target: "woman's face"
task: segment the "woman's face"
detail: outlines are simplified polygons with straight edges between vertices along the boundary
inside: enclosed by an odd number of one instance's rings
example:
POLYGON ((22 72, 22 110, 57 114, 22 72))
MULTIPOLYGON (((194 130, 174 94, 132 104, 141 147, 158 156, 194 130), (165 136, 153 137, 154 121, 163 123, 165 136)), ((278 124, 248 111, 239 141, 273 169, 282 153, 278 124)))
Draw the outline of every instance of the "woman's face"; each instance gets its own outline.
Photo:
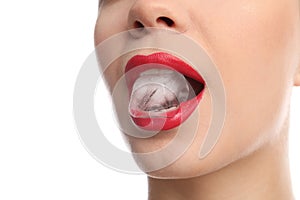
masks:
MULTIPOLYGON (((191 38, 204 48, 217 66, 224 83, 224 87, 226 91, 226 105, 227 109, 224 127, 220 138, 217 144, 210 154, 203 161, 198 158, 199 148, 203 142, 210 120, 212 110, 209 91, 205 90, 203 99, 199 104, 201 113, 199 117, 200 121, 195 140, 187 151, 175 162, 166 168, 149 173, 151 176, 164 177, 188 177, 202 175, 221 168, 261 148, 285 131, 288 118, 289 102, 292 86, 299 84, 300 38, 299 7, 299 0, 191 0, 187 1, 171 0, 104 0, 95 28, 95 41, 96 45, 113 35, 136 27, 150 27, 165 28, 177 31, 191 38)), ((177 128, 166 131, 162 131, 155 136, 147 139, 139 139, 132 137, 127 137, 133 152, 149 152, 161 148, 171 141, 177 128)), ((122 61, 113 63, 104 74, 111 89, 124 73, 124 65, 117 63, 125 63, 131 58, 124 56, 122 61)), ((134 54, 147 54, 139 51, 134 54)))

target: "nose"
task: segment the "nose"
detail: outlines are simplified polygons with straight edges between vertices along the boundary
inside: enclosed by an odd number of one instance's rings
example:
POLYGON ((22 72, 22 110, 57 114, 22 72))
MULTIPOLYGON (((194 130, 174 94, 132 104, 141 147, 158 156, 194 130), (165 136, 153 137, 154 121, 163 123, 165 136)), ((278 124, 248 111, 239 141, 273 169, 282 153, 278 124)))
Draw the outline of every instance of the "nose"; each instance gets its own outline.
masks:
POLYGON ((188 12, 185 12, 184 7, 183 9, 182 1, 170 0, 136 0, 132 6, 129 12, 128 19, 128 29, 135 29, 137 28, 142 29, 150 27, 168 29, 182 33, 187 31, 190 21, 188 17, 188 12))

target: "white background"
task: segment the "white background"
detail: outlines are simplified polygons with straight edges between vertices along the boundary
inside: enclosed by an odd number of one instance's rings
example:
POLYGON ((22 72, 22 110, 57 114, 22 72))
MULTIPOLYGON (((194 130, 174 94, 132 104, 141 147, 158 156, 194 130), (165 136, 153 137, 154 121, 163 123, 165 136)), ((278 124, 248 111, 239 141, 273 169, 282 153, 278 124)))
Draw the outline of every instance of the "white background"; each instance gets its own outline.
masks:
MULTIPOLYGON (((43 1, 39 0, 15 1, 0 1, 0 199, 6 200, 11 199, 101 199, 146 199, 147 194, 146 177, 123 174, 108 169, 97 162, 86 152, 79 139, 76 132, 72 112, 72 95, 76 76, 82 64, 93 48, 93 28, 97 14, 97 1, 71 0, 59 0, 43 1)), ((293 97, 291 125, 291 162, 292 174, 296 196, 300 199, 300 160, 296 157, 300 150, 299 120, 300 116, 300 91, 298 88, 293 97)))

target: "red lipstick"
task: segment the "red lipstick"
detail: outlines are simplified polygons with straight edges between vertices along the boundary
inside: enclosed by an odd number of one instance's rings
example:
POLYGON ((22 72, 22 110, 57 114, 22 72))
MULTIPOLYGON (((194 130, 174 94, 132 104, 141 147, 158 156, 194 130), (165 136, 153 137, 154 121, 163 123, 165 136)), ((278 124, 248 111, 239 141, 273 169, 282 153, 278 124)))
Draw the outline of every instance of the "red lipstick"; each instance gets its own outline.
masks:
POLYGON ((165 68, 169 69, 174 70, 181 74, 189 80, 193 80, 194 86, 196 82, 204 87, 196 93, 196 96, 186 101, 179 103, 177 111, 171 110, 164 113, 166 117, 165 118, 155 117, 151 117, 151 115, 148 117, 139 117, 139 110, 133 111, 138 114, 134 116, 131 115, 132 121, 139 127, 143 129, 153 131, 164 130, 168 130, 176 127, 183 123, 193 112, 201 101, 204 92, 205 86, 205 82, 199 73, 188 64, 182 60, 170 54, 161 52, 148 55, 137 55, 131 58, 127 63, 125 70, 125 76, 129 92, 131 93, 133 85, 136 80, 142 72, 147 70, 150 68, 140 67, 147 65, 151 66, 151 69, 159 68, 160 69, 165 68))

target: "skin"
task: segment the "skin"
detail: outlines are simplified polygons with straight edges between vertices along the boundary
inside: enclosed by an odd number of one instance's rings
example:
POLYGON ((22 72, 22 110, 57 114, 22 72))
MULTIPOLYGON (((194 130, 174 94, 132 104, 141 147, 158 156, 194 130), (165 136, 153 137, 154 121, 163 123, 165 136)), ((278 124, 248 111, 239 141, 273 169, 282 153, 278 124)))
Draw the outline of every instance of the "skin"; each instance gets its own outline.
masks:
MULTIPOLYGON (((195 40, 206 50, 217 66, 223 79, 227 97, 227 112, 224 128, 220 139, 211 153, 204 160, 199 160, 197 156, 210 122, 211 110, 210 94, 207 90, 204 95, 204 99, 200 104, 201 115, 199 119, 199 127, 194 142, 181 158, 171 165, 163 169, 148 173, 149 191, 149 199, 153 200, 162 199, 166 200, 201 199, 209 200, 220 199, 255 199, 260 200, 293 199, 290 182, 288 154, 287 148, 288 142, 288 130, 289 102, 293 86, 300 86, 300 35, 299 2, 295 0, 212 0, 208 1, 200 0, 181 1, 175 0, 104 0, 95 28, 95 46, 115 34, 137 27, 151 27, 164 28, 177 31, 195 40), (166 17, 174 22, 171 25, 159 17, 166 17)), ((147 152, 156 150, 166 145, 174 136, 176 129, 167 132, 162 132, 151 138, 147 139, 127 138, 133 152, 147 152)), ((132 55, 122 57, 112 64, 105 73, 107 82, 112 92, 117 80, 124 74, 124 64, 132 55)), ((149 54, 149 52, 140 51, 133 54, 149 54)))

